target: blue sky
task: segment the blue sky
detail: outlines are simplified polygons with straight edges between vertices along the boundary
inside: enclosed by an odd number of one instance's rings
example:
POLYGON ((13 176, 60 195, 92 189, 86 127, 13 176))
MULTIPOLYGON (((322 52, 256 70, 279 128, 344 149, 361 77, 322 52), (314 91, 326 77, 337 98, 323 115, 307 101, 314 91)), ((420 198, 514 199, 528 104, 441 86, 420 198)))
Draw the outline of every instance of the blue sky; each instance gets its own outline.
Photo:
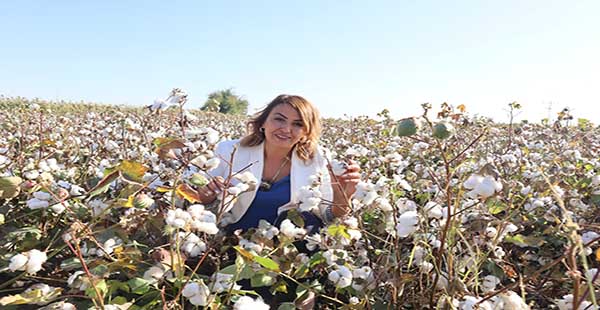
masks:
POLYGON ((506 121, 505 108, 510 101, 519 101, 524 107, 521 117, 536 121, 547 116, 550 102, 553 115, 565 106, 570 107, 576 117, 584 117, 600 124, 600 1, 507 0, 503 1, 129 1, 6 1, 0 2, 0 95, 124 104, 149 104, 156 98, 165 97, 174 86, 188 91, 191 107, 199 107, 211 91, 230 87, 250 101, 250 112, 255 111, 280 93, 301 94, 318 106, 324 116, 337 117, 375 114, 387 107, 396 118, 420 114, 420 103, 429 102, 435 106, 445 101, 454 105, 465 104, 468 111, 506 121))

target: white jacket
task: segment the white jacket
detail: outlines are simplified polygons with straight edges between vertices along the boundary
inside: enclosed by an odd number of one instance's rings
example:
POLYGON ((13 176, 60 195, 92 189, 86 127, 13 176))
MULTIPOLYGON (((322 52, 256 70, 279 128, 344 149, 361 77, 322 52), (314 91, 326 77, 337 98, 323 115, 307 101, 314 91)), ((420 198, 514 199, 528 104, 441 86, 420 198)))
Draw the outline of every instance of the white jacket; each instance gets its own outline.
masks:
MULTIPOLYGON (((323 199, 327 201, 333 201, 333 194, 330 177, 323 149, 319 148, 317 153, 309 163, 305 163, 302 159, 298 157, 295 151, 292 152, 290 177, 290 189, 291 195, 289 203, 283 205, 278 208, 278 214, 289 209, 295 208, 299 202, 298 192, 302 187, 311 185, 309 177, 313 175, 321 174, 321 184, 320 189, 323 199)), ((248 166, 247 170, 251 172, 260 182, 262 175, 264 163, 264 142, 259 145, 251 147, 244 147, 239 144, 240 140, 230 140, 219 143, 216 148, 215 154, 221 161, 218 167, 210 171, 211 175, 216 176, 229 177, 230 169, 229 163, 234 150, 231 173, 235 173, 248 166)), ((240 194, 235 203, 229 205, 224 211, 223 224, 227 225, 239 221, 248 209, 255 197, 259 183, 254 190, 240 194)), ((317 215, 324 219, 326 206, 324 203, 319 206, 320 211, 317 215)), ((239 181, 232 179, 231 182, 234 186, 239 181)))

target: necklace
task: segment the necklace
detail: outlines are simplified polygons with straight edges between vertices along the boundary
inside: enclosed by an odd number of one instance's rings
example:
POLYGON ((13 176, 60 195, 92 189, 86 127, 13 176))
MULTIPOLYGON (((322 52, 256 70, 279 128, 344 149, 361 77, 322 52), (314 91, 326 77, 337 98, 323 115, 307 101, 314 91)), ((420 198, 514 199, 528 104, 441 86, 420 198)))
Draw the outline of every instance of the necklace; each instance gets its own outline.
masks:
POLYGON ((269 191, 279 175, 284 166, 286 165, 289 160, 289 156, 286 156, 279 167, 278 168, 275 174, 271 179, 270 181, 265 179, 261 179, 261 184, 260 182, 259 190, 264 191, 269 191))

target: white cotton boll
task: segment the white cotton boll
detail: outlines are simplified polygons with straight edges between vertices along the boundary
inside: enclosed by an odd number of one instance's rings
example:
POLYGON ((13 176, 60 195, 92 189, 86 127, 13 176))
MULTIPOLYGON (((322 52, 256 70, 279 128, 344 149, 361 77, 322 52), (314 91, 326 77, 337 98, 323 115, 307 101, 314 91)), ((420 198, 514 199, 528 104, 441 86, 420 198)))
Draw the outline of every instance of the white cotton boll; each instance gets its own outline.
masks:
POLYGON ((28 258, 26 270, 29 274, 34 274, 41 270, 42 268, 42 264, 46 262, 47 258, 47 254, 38 250, 35 249, 28 252, 28 258))
POLYGON ((496 246, 493 251, 494 251, 494 256, 497 258, 502 259, 505 255, 506 254, 502 247, 498 246, 496 246))
POLYGON ((84 194, 85 193, 85 189, 77 185, 72 185, 70 189, 69 194, 72 196, 80 196, 84 194))
POLYGON ((336 176, 340 176, 344 174, 346 172, 348 165, 344 162, 336 160, 332 160, 331 163, 331 167, 333 172, 336 176))
POLYGON ((417 205, 414 201, 406 199, 407 198, 400 198, 400 199, 396 201, 396 206, 398 210, 399 213, 403 213, 409 211, 416 211, 417 209, 417 205))
POLYGON ((33 180, 38 178, 40 174, 39 173, 37 170, 30 170, 26 172, 23 175, 26 179, 33 180))
POLYGON ((459 310, 493 310, 493 308, 491 304, 487 301, 485 301, 480 303, 478 302, 482 299, 477 297, 466 295, 468 296, 464 296, 464 301, 460 302, 459 310))
POLYGON ((110 140, 104 145, 104 149, 107 151, 111 152, 119 149, 119 147, 118 143, 112 140, 110 140))
POLYGON ((258 182, 256 176, 249 171, 245 171, 245 172, 235 175, 235 178, 239 180, 240 182, 248 184, 257 184, 258 182))
POLYGON ((488 276, 485 276, 481 285, 482 290, 484 293, 488 293, 494 290, 495 290, 496 286, 501 282, 499 278, 495 276, 491 275, 486 275, 488 276))
MULTIPOLYGON (((557 301, 557 305, 559 309, 560 310, 574 310, 573 307, 573 294, 563 295, 562 299, 558 300, 557 301)), ((588 301, 582 301, 579 305, 579 306, 577 310, 595 310, 598 308, 593 307, 593 305, 588 301)))
POLYGON ((592 178, 592 186, 599 186, 600 184, 600 175, 594 175, 592 178))
POLYGON ((302 228, 295 226, 288 218, 281 223, 280 228, 280 232, 284 235, 291 238, 298 238, 306 234, 306 230, 302 228))
POLYGON ((204 284, 203 280, 199 280, 199 282, 191 282, 186 285, 183 290, 182 293, 183 296, 189 299, 190 303, 196 306, 205 306, 208 304, 208 300, 210 295, 210 291, 208 287, 204 284))
POLYGON ((27 200, 26 205, 27 203, 28 208, 33 209, 31 210, 40 209, 44 209, 48 207, 49 206, 49 202, 45 200, 41 200, 36 198, 32 198, 32 199, 27 200))
POLYGON ((380 197, 375 200, 375 203, 379 209, 380 209, 384 212, 389 212, 393 211, 393 208, 388 199, 380 197))
POLYGON ((499 294, 500 302, 496 302, 494 309, 500 309, 521 310, 529 310, 530 308, 525 302, 518 294, 510 290, 499 294))
POLYGON ((51 199, 52 197, 49 193, 40 191, 36 191, 38 192, 33 193, 33 196, 37 199, 42 200, 46 200, 46 201, 51 199))
POLYGON ((425 206, 424 208, 427 212, 428 217, 438 219, 440 219, 444 217, 443 210, 441 206, 435 202, 429 201, 425 206))
POLYGON ((192 219, 191 215, 187 212, 181 209, 178 208, 174 210, 169 210, 167 214, 166 221, 167 225, 177 228, 184 228, 188 222, 192 219))
POLYGON ((196 220, 192 222, 192 229, 212 235, 217 234, 219 230, 215 223, 208 222, 204 222, 197 220, 196 220))
POLYGON ((199 155, 191 160, 190 163, 198 167, 204 167, 208 159, 203 155, 199 155))
POLYGON ((407 211, 401 215, 398 219, 398 223, 396 226, 397 233, 399 237, 404 238, 415 232, 418 228, 419 216, 416 211, 407 211))
POLYGON ((467 189, 474 189, 483 179, 483 177, 479 175, 475 174, 472 174, 463 184, 463 186, 467 189))
POLYGON ((433 270, 434 266, 432 263, 428 262, 422 262, 418 265, 422 273, 429 273, 433 270))
POLYGON ((352 281, 353 278, 352 273, 346 266, 338 266, 336 270, 330 272, 328 276, 328 279, 335 284, 337 288, 344 288, 351 285, 352 281))
POLYGON ((526 196, 527 195, 531 192, 531 186, 525 186, 527 187, 523 187, 520 192, 521 194, 526 196))
POLYGON ((588 231, 584 233, 583 233, 581 238, 584 245, 590 242, 591 242, 599 237, 600 237, 600 234, 597 233, 593 231, 588 231))
POLYGON ((146 271, 145 272, 143 276, 144 279, 151 282, 155 282, 159 280, 164 276, 165 272, 165 270, 161 267, 156 266, 152 266, 146 271))
POLYGON ((496 181, 493 177, 489 176, 486 176, 476 188, 478 195, 484 198, 486 198, 492 196, 496 191, 500 191, 502 189, 502 185, 501 183, 496 181))
POLYGON ((230 195, 237 196, 243 191, 238 187, 236 187, 238 186, 228 187, 227 191, 230 195))
POLYGON ((305 238, 306 242, 307 240, 306 246, 309 251, 312 251, 320 247, 322 240, 321 235, 317 233, 314 234, 306 237, 305 238))
POLYGON ((47 161, 48 165, 51 170, 51 171, 55 171, 60 170, 60 166, 58 164, 56 159, 54 158, 49 158, 47 161))
POLYGON ((66 209, 65 204, 67 204, 67 202, 62 202, 64 203, 57 203, 51 206, 50 208, 53 212, 57 214, 61 214, 66 209))
POLYGON ((262 300, 258 298, 255 300, 248 296, 243 296, 238 299, 234 305, 233 310, 268 310, 271 308, 266 304, 262 301, 262 300))
POLYGON ((205 165, 206 169, 206 170, 210 170, 214 169, 218 167, 220 163, 220 159, 216 157, 213 157, 207 161, 205 165))
POLYGON ((497 229, 494 227, 487 227, 485 231, 485 233, 486 237, 491 238, 495 238, 497 234, 497 229))
POLYGON ((219 140, 219 132, 211 128, 206 128, 206 141, 209 145, 213 145, 217 143, 219 140))
POLYGON ((28 260, 27 256, 23 254, 17 254, 12 257, 9 265, 9 269, 14 272, 15 271, 19 270, 23 271, 26 269, 26 265, 28 260))

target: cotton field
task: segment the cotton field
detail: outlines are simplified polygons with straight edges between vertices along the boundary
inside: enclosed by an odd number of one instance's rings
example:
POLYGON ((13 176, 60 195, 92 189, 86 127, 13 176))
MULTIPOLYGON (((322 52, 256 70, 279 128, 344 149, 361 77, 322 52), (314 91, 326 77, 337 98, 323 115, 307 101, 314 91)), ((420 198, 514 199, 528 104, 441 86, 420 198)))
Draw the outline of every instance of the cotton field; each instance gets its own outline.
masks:
MULTIPOLYGON (((363 179, 352 199, 352 214, 312 233, 294 211, 277 227, 263 221, 258 228, 242 233, 227 233, 223 228, 229 218, 225 208, 241 194, 257 186, 253 174, 232 171, 230 186, 213 205, 201 205, 196 190, 211 178, 210 170, 227 158, 217 158, 213 151, 218 142, 243 136, 246 118, 185 109, 185 94, 177 90, 144 109, 82 104, 48 103, 9 98, 0 98, 0 306, 4 309, 288 309, 436 309, 598 309, 600 282, 600 208, 600 130, 589 123, 561 118, 543 125, 531 123, 499 124, 468 114, 468 107, 443 105, 440 113, 431 113, 431 105, 423 104, 423 115, 406 115, 406 120, 393 120, 385 110, 374 119, 363 117, 325 120, 321 144, 329 149, 333 172, 350 159, 359 163, 363 179), (258 291, 288 296, 292 299, 263 300, 258 291)), ((319 204, 320 194, 307 187, 299 208, 309 211, 319 204)))

